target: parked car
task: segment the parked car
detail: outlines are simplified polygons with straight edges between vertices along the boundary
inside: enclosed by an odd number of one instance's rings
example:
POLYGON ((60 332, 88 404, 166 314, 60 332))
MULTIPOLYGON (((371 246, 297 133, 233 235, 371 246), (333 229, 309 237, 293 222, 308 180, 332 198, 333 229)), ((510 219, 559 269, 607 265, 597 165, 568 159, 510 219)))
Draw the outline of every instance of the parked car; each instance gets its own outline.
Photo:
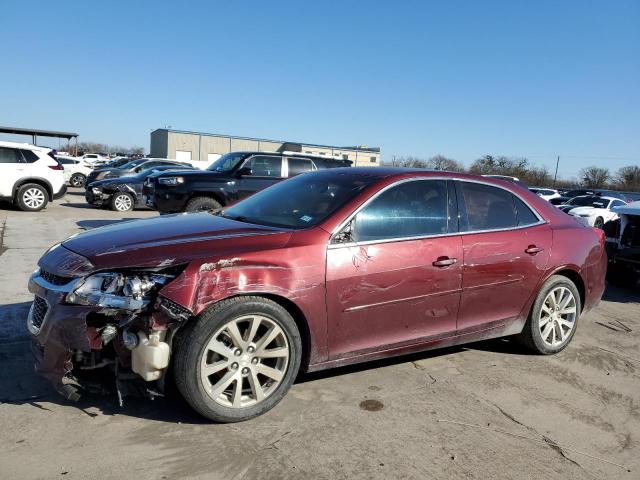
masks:
POLYGON ((74 157, 69 157, 61 155, 57 155, 55 158, 62 166, 64 170, 64 178, 66 183, 74 187, 81 188, 85 186, 87 178, 93 170, 93 168, 85 162, 74 157))
POLYGON ((609 280, 620 285, 632 287, 636 285, 640 279, 640 201, 636 201, 629 204, 615 207, 614 210, 619 218, 619 222, 611 233, 610 238, 607 238, 608 245, 614 247, 609 250, 610 265, 608 273, 609 280))
POLYGON ((540 187, 529 187, 529 190, 536 194, 545 200, 550 201, 553 199, 561 197, 560 192, 559 194, 558 190, 548 188, 540 187))
POLYGON ((613 190, 601 189, 573 189, 565 193, 563 197, 571 198, 579 196, 606 196, 621 199, 628 203, 628 199, 624 193, 617 191, 613 190))
POLYGON ((618 219, 617 215, 611 208, 622 206, 627 204, 623 200, 616 198, 604 196, 594 196, 586 195, 572 198, 558 209, 573 216, 581 218, 587 225, 602 229, 606 223, 618 219))
POLYGON ((51 248, 39 261, 28 285, 35 297, 27 322, 34 344, 35 366, 69 398, 78 398, 84 367, 105 365, 117 372, 121 382, 136 376, 142 392, 161 393, 169 370, 186 401, 205 417, 224 422, 244 421, 274 408, 290 388, 299 371, 315 371, 358 362, 497 337, 514 336, 539 355, 561 352, 573 338, 580 316, 597 305, 603 293, 606 264, 603 231, 584 226, 529 191, 514 184, 459 173, 381 168, 343 168, 314 171, 276 184, 216 214, 208 212, 157 217, 107 226, 76 235, 51 248))
POLYGON ((170 170, 179 173, 193 169, 189 166, 161 165, 143 171, 133 176, 105 179, 96 181, 88 185, 85 194, 86 201, 90 204, 97 207, 109 206, 112 210, 119 211, 128 211, 137 208, 146 208, 142 193, 143 183, 148 176, 153 173, 170 170))
POLYGON ((117 167, 109 168, 103 168, 95 170, 90 174, 87 180, 88 184, 98 180, 122 177, 135 175, 149 169, 163 165, 169 165, 179 167, 189 166, 187 164, 175 161, 165 159, 149 158, 142 158, 140 159, 131 160, 117 167))
POLYGON ((206 170, 189 172, 185 174, 162 173, 149 176, 145 183, 144 192, 148 206, 164 213, 188 212, 217 209, 230 204, 283 180, 302 173, 329 168, 348 167, 352 165, 351 161, 298 154, 259 152, 232 152, 222 156, 212 163, 206 170))
POLYGON ((0 141, 0 200, 11 202, 24 211, 39 211, 46 207, 48 202, 63 196, 66 191, 63 168, 54 157, 51 149, 22 143, 0 141))

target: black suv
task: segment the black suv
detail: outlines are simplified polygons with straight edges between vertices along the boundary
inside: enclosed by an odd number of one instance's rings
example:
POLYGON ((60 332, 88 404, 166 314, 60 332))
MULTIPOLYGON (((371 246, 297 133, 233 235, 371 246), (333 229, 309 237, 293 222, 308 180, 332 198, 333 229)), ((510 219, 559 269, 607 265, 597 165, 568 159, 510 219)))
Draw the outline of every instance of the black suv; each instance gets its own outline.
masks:
POLYGON ((231 152, 220 157, 205 170, 198 170, 176 173, 164 172, 150 175, 145 182, 143 190, 146 205, 163 213, 187 212, 217 209, 237 201, 284 179, 306 172, 321 169, 352 166, 351 161, 289 153, 250 152, 231 152))

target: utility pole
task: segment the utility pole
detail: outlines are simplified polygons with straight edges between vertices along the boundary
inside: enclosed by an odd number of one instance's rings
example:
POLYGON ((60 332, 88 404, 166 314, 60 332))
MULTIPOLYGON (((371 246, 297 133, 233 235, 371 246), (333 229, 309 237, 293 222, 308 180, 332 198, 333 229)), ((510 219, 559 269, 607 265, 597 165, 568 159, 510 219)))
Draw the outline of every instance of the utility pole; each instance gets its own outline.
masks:
POLYGON ((553 186, 555 189, 557 177, 558 172, 558 169, 560 157, 558 154, 557 159, 555 173, 554 177, 553 186))

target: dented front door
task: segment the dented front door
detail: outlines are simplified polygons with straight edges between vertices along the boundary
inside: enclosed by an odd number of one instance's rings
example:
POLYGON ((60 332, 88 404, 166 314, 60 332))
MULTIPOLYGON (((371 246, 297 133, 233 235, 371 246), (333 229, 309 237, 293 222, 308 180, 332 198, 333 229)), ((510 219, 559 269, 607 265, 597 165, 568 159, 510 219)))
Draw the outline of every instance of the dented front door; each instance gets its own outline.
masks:
POLYGON ((333 359, 353 356, 387 348, 393 348, 455 334, 462 279, 462 241, 459 235, 448 236, 353 246, 331 245, 327 253, 327 293, 329 356, 333 359))

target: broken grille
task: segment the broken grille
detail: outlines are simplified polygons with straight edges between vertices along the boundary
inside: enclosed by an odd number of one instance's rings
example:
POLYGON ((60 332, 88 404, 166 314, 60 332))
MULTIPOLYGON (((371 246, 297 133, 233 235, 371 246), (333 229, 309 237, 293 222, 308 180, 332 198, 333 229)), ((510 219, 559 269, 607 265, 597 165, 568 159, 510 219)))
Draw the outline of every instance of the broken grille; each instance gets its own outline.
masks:
POLYGON ((32 308, 32 313, 31 322, 34 327, 39 330, 43 323, 46 314, 48 310, 48 306, 45 300, 40 297, 35 296, 32 308))
POLYGON ((44 270, 40 270, 40 275, 44 280, 54 285, 60 286, 68 284, 69 282, 73 280, 73 277, 60 276, 49 272, 44 270))

